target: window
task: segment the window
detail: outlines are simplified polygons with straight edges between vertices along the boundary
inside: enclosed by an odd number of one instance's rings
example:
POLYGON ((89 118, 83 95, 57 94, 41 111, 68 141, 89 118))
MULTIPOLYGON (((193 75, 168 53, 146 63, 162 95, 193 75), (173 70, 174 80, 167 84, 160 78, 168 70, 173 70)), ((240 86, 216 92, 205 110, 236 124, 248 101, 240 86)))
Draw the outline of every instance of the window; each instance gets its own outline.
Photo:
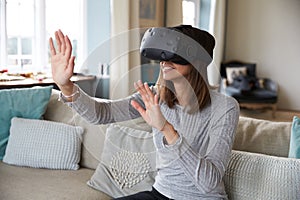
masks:
POLYGON ((34 36, 34 0, 8 0, 6 8, 7 12, 6 19, 7 19, 6 23, 7 35, 7 65, 9 69, 14 71, 19 69, 28 68, 32 68, 33 64, 33 59, 32 55, 34 36))
POLYGON ((56 30, 60 29, 69 36, 73 46, 73 53, 76 57, 77 61, 82 59, 83 51, 82 53, 83 45, 82 39, 83 23, 83 0, 7 0, 0 0, 1 2, 0 6, 1 10, 0 15, 1 24, 0 37, 1 46, 0 63, 0 69, 6 69, 10 72, 35 71, 50 71, 50 54, 48 42, 49 37, 53 37, 56 30))
POLYGON ((184 0, 182 1, 183 19, 183 24, 188 24, 197 27, 199 26, 199 20, 200 4, 200 0, 184 0))

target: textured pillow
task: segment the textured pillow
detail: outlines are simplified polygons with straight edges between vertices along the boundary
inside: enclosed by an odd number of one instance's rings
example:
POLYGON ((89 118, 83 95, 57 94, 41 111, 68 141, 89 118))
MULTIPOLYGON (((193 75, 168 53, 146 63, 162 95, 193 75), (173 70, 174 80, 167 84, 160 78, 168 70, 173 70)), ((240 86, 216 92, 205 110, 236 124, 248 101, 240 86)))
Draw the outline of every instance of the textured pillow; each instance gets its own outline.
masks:
POLYGON ((0 160, 2 160, 5 153, 5 149, 8 141, 10 124, 13 117, 18 117, 36 119, 40 119, 45 112, 51 94, 52 86, 48 86, 46 87, 40 87, 17 89, 10 89, 0 90, 0 112, 1 110, 0 119, 0 160))
POLYGON ((10 134, 5 156, 2 161, 8 164, 38 168, 59 169, 70 169, 75 170, 79 168, 78 164, 80 160, 81 140, 83 132, 83 128, 50 121, 18 118, 13 118, 11 123, 10 134))
POLYGON ((225 188, 228 195, 229 199, 239 199, 248 200, 261 199, 284 200, 282 199, 296 200, 300 199, 300 175, 299 171, 300 167, 300 160, 296 159, 279 157, 239 151, 233 151, 224 177, 225 188))
POLYGON ((266 120, 257 119, 245 117, 240 117, 237 129, 233 146, 233 150, 245 151, 249 152, 266 154, 275 156, 284 157, 288 157, 289 150, 290 136, 290 132, 292 124, 291 122, 277 122, 266 120))
POLYGON ((238 76, 241 75, 242 75, 246 76, 247 74, 247 67, 243 66, 239 67, 228 67, 226 68, 226 72, 228 83, 228 84, 232 84, 233 83, 233 79, 238 76))
POLYGON ((115 198, 136 193, 140 191, 151 190, 156 173, 155 161, 156 159, 156 151, 154 146, 152 133, 131 128, 115 124, 111 124, 107 129, 105 142, 101 160, 95 172, 87 184, 95 189, 99 190, 115 198))
POLYGON ((296 116, 294 116, 291 131, 290 146, 289 153, 289 157, 293 158, 297 158, 300 159, 300 118, 296 116))

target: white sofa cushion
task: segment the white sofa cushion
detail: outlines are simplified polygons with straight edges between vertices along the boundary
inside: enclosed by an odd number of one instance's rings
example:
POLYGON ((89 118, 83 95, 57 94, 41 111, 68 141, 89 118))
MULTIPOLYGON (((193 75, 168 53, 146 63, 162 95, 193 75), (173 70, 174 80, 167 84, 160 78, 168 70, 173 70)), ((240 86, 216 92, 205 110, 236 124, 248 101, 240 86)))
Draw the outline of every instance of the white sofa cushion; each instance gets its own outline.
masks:
POLYGON ((230 199, 246 200, 261 199, 284 200, 282 199, 296 200, 300 200, 300 160, 298 159, 285 158, 261 154, 238 151, 233 151, 224 178, 224 180, 226 191, 230 199))
POLYGON ((152 133, 115 124, 111 124, 107 129, 103 153, 99 164, 94 174, 91 179, 87 184, 92 187, 105 193, 115 198, 136 193, 140 191, 151 190, 156 173, 156 151, 154 146, 152 133))
POLYGON ((76 170, 80 167, 78 164, 80 160, 82 135, 84 130, 80 127, 75 127, 61 123, 42 120, 38 120, 18 118, 13 118, 11 122, 10 135, 6 151, 3 162, 9 164, 38 168, 59 169, 69 169, 76 170))
POLYGON ((284 157, 288 157, 290 140, 290 134, 291 130, 292 122, 277 122, 265 120, 256 119, 244 117, 240 117, 233 146, 234 150, 246 151, 248 152, 261 153, 270 155, 284 157))

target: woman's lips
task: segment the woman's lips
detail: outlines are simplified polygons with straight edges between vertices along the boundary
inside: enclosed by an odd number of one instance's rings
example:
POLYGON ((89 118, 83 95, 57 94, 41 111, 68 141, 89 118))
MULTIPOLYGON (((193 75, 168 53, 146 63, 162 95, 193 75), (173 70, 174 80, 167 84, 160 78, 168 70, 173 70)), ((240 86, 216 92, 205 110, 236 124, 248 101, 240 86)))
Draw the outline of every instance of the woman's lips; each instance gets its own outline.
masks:
POLYGON ((175 68, 169 67, 163 67, 163 72, 167 72, 173 70, 175 68))

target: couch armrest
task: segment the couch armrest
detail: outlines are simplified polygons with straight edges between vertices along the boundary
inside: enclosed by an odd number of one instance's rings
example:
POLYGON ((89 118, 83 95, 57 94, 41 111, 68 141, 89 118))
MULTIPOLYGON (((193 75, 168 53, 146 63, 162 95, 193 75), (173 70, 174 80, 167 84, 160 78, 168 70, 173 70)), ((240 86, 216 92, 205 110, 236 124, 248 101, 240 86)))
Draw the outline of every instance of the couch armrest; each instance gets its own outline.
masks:
POLYGON ((278 91, 278 84, 274 81, 270 79, 266 78, 262 80, 264 80, 264 88, 266 89, 277 93, 278 91))
POLYGON ((299 171, 300 167, 300 159, 285 158, 260 154, 233 150, 224 178, 225 188, 228 195, 229 199, 249 200, 258 199, 270 199, 277 200, 286 199, 293 200, 300 199, 300 175, 299 171))

